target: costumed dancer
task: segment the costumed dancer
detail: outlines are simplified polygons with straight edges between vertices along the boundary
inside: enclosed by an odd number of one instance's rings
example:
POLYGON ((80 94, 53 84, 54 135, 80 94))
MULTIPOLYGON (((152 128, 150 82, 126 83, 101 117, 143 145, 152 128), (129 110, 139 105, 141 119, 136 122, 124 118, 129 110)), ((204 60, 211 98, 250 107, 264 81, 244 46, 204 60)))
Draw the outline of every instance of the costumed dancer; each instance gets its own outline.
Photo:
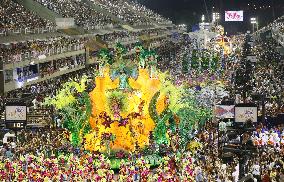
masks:
POLYGON ((150 78, 155 79, 157 79, 157 67, 156 69, 157 63, 157 59, 158 57, 156 53, 154 53, 156 52, 152 50, 149 52, 149 56, 148 59, 149 59, 148 63, 150 67, 150 78))

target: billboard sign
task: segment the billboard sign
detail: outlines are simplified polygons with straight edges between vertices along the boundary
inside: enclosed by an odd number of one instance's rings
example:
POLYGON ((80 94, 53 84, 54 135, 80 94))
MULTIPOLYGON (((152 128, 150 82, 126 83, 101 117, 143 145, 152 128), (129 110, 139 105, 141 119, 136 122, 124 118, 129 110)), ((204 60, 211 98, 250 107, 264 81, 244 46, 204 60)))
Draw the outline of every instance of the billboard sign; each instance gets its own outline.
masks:
POLYGON ((22 129, 26 126, 27 120, 27 108, 26 106, 22 104, 12 103, 7 103, 5 107, 5 121, 6 127, 7 129, 18 130, 22 129))
POLYGON ((255 107, 251 106, 246 107, 244 106, 236 106, 235 109, 235 122, 245 123, 248 120, 252 120, 252 122, 257 122, 257 112, 258 110, 256 106, 255 107))
POLYGON ((243 20, 243 11, 225 11, 225 21, 227 22, 234 21, 238 21, 242 22, 243 20))
POLYGON ((5 109, 6 113, 6 119, 4 120, 9 121, 26 121, 27 119, 27 107, 25 106, 18 105, 16 106, 6 105, 5 109))
POLYGON ((232 105, 216 105, 215 113, 217 118, 234 118, 234 113, 235 115, 234 110, 235 108, 234 107, 236 106, 232 105))

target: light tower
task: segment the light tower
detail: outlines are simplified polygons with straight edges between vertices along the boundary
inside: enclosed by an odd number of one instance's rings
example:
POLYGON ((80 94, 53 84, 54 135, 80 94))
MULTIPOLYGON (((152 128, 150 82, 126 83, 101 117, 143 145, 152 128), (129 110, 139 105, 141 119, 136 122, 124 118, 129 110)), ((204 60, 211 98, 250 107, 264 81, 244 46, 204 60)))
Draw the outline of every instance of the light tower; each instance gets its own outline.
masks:
POLYGON ((220 19, 220 13, 216 12, 213 12, 212 15, 212 21, 213 25, 215 22, 218 26, 218 23, 220 19))
POLYGON ((251 24, 253 25, 253 32, 255 32, 255 24, 258 31, 258 22, 256 18, 254 17, 253 17, 249 20, 251 20, 251 24))

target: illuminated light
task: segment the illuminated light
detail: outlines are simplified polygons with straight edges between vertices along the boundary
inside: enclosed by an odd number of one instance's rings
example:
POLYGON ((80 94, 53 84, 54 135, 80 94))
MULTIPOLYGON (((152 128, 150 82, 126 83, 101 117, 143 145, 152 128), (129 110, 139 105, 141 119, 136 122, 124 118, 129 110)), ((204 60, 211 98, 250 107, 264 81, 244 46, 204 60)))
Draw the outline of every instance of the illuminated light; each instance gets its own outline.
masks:
POLYGON ((17 81, 16 84, 16 88, 22 88, 24 84, 23 80, 21 83, 21 81, 17 81))
POLYGON ((205 20, 205 15, 202 15, 201 20, 203 23, 205 20))
POLYGON ((39 77, 35 77, 33 78, 27 79, 27 82, 35 81, 35 80, 39 79, 39 77))

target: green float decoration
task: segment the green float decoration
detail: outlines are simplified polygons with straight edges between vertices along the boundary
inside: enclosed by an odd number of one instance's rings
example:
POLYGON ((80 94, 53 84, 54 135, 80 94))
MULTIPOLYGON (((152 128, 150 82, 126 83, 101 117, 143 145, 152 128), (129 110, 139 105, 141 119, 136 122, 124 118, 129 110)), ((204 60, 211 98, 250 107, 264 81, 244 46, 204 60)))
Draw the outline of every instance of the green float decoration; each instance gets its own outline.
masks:
POLYGON ((83 76, 80 83, 73 81, 67 83, 63 85, 63 87, 54 98, 50 98, 50 97, 46 99, 44 104, 49 105, 53 105, 61 114, 63 118, 63 126, 71 132, 71 143, 75 146, 80 146, 84 135, 90 132, 91 126, 90 128, 89 120, 91 113, 92 107, 90 98, 87 92, 85 91, 86 87, 86 83, 88 80, 86 76, 83 76))

